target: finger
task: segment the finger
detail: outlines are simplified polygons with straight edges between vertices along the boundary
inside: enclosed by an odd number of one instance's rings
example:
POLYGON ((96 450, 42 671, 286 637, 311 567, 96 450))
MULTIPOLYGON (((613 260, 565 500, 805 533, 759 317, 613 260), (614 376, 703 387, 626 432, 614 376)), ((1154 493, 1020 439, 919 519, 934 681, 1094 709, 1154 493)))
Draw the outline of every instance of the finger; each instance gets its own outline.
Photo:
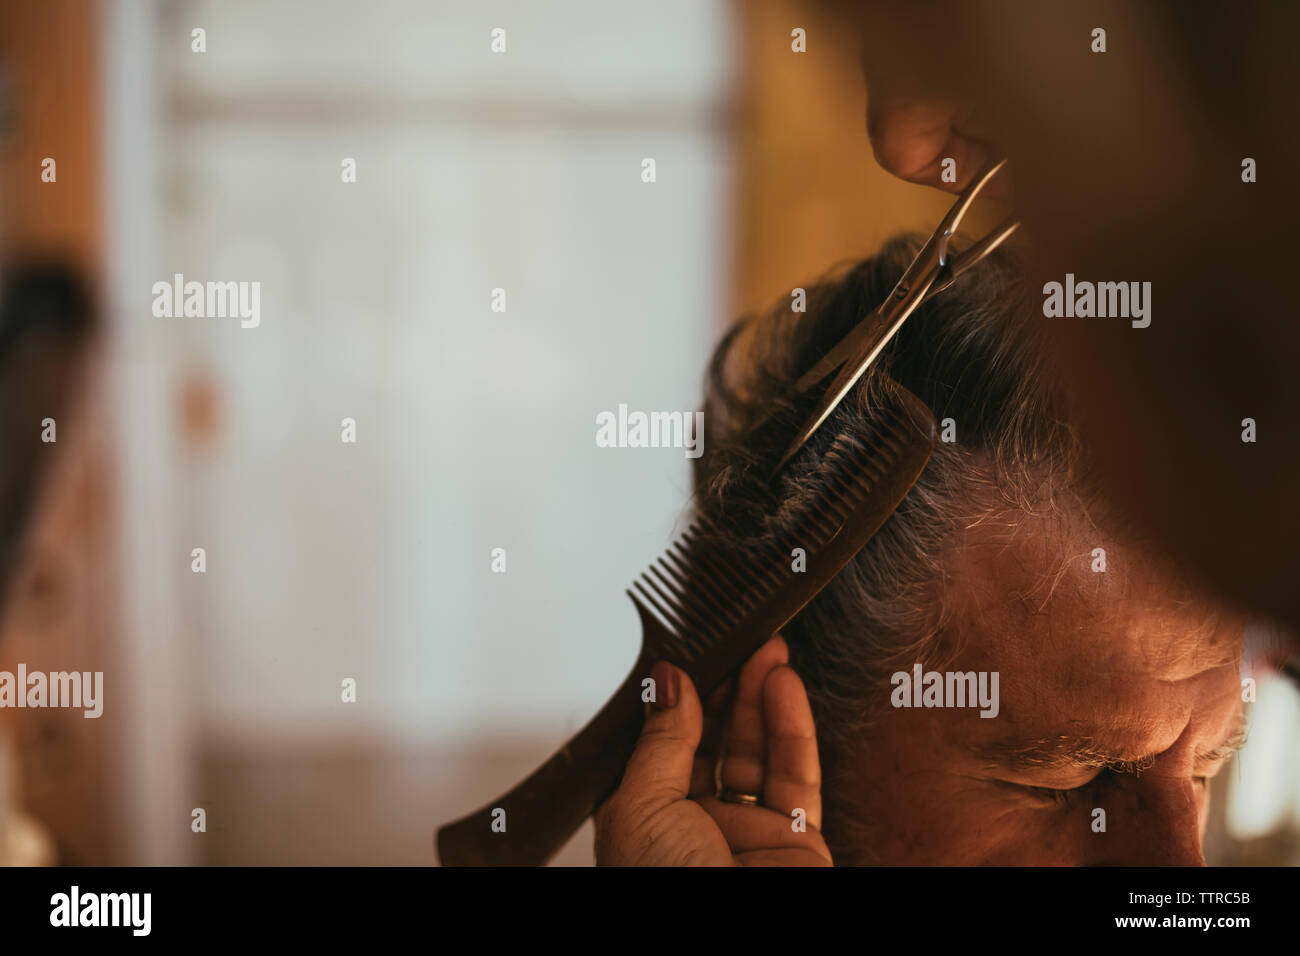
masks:
POLYGON ((759 849, 749 853, 735 855, 735 861, 737 865, 748 867, 789 867, 793 866, 806 867, 829 867, 833 865, 828 849, 823 844, 819 846, 808 846, 795 849, 759 849))
POLYGON ((768 673, 763 687, 764 715, 766 723, 767 753, 763 794, 765 807, 789 816, 799 809, 803 809, 808 826, 821 831, 822 809, 820 793, 821 777, 814 722, 805 687, 796 672, 788 666, 778 666, 768 673))
POLYGON ((651 703, 636 747, 624 773, 619 792, 638 808, 651 811, 688 796, 695 753, 702 733, 702 712, 700 702, 692 681, 683 671, 666 662, 655 663, 651 675, 655 682, 656 701, 651 703))
POLYGON ((726 681, 711 693, 705 702, 702 738, 694 761, 690 791, 690 796, 715 795, 717 762, 721 754, 721 747, 726 725, 726 717, 735 683, 733 678, 726 681))
POLYGON ((733 854, 737 856, 768 851, 788 852, 793 849, 806 849, 815 855, 807 861, 812 865, 824 865, 830 862, 830 854, 818 830, 814 827, 797 826, 795 818, 763 807, 752 807, 728 803, 714 798, 705 798, 698 802, 713 817, 733 854))
POLYGON ((723 787, 746 793, 761 794, 764 775, 765 731, 763 715, 763 684, 770 670, 788 662, 788 647, 783 638, 778 635, 772 638, 748 659, 739 672, 728 728, 724 739, 720 778, 723 787))
MULTIPOLYGON (((956 193, 961 192, 992 161, 993 151, 967 128, 971 108, 955 101, 925 97, 879 96, 872 99, 868 114, 868 130, 874 154, 882 167, 902 179, 956 193), (951 182, 944 179, 945 160, 951 160, 951 182)), ((989 183, 981 195, 993 198, 1007 198, 1010 194, 1010 179, 1004 173, 989 183)))

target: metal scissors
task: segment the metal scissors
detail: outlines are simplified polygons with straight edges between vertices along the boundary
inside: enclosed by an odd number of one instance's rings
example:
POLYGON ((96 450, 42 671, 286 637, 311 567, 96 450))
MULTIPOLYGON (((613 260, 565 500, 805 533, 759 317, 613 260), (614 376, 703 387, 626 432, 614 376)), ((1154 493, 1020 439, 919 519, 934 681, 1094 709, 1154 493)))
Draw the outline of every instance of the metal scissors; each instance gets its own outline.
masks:
POLYGON ((887 299, 865 318, 803 376, 794 386, 794 394, 798 395, 818 385, 834 370, 840 369, 818 406, 800 430, 774 470, 773 475, 785 465, 821 426, 883 350, 906 320, 926 298, 949 287, 957 277, 988 255, 1012 234, 1021 224, 1012 216, 1004 220, 988 235, 957 255, 949 255, 949 245, 969 207, 986 185, 1007 163, 1002 158, 988 167, 967 186, 900 279, 887 299))

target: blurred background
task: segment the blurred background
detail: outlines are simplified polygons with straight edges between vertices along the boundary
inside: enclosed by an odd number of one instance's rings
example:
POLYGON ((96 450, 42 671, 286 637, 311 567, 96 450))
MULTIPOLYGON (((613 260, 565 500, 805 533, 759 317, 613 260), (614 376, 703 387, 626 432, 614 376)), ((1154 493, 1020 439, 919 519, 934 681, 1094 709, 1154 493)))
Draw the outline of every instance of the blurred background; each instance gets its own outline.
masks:
MULTIPOLYGON (((607 456, 592 443, 601 410, 696 408, 708 350, 731 317, 768 304, 901 229, 931 229, 950 199, 885 175, 871 157, 857 42, 831 8, 808 0, 671 0, 649 5, 573 0, 538 2, 45 0, 0 10, 0 220, 6 331, 17 345, 0 354, 6 547, 0 670, 103 670, 104 717, 91 721, 70 710, 0 710, 0 861, 76 864, 431 864, 433 830, 514 785, 587 721, 624 677, 638 650, 639 625, 622 589, 669 542, 688 499, 688 464, 679 448, 607 456), (261 326, 244 330, 237 319, 154 317, 152 285, 179 272, 188 279, 261 282, 261 326), (39 441, 44 417, 57 418, 57 443, 39 441), (206 810, 206 833, 191 832, 193 809, 206 810), (807 53, 791 52, 793 29, 805 30, 807 53), (344 679, 356 680, 356 703, 340 700, 344 679), (356 443, 340 441, 345 418, 356 421, 356 443), (642 182, 643 159, 655 159, 656 182, 642 182), (505 29, 505 53, 490 49, 496 27, 505 29), (206 571, 192 571, 193 549, 204 548, 206 571), (54 182, 41 180, 45 157, 57 162, 54 182), (505 549, 506 573, 491 570, 496 548, 505 549)), ((1212 863, 1300 863, 1300 695, 1261 672, 1251 743, 1220 778, 1206 854, 1212 863)), ((555 862, 591 863, 589 824, 555 862)))

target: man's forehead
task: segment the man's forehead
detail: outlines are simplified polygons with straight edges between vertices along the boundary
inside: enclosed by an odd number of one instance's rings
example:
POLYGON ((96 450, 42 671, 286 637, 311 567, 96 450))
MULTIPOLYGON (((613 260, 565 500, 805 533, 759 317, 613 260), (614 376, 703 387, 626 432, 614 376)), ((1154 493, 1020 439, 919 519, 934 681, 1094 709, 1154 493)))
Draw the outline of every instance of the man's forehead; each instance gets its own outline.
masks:
POLYGON ((1109 538, 1083 521, 1052 516, 1027 516, 1013 523, 983 523, 968 528, 951 556, 947 591, 953 644, 978 645, 990 658, 1032 670, 1070 672, 1071 682, 1146 679, 1178 681, 1237 661, 1245 622, 1198 591, 1142 549, 1109 538))
POLYGON ((999 765, 1028 768, 1063 764, 1136 769, 1173 744, 1195 718, 1198 747, 1228 746, 1235 730, 1237 671, 1244 622, 1189 588, 1141 550, 1087 530, 1086 523, 1030 518, 1014 523, 991 523, 969 528, 949 565, 947 645, 958 653, 953 668, 998 671, 1002 710, 998 719, 967 721, 958 736, 999 765))

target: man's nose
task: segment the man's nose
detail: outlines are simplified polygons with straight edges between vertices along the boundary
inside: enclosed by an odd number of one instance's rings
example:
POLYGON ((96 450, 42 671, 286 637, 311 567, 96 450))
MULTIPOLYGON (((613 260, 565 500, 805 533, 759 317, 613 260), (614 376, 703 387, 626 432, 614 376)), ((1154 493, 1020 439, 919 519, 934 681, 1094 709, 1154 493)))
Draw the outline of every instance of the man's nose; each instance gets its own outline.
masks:
POLYGON ((1101 805, 1106 811, 1106 832, 1094 834, 1097 853, 1090 855, 1092 865, 1205 866, 1201 843, 1199 811, 1193 781, 1189 778, 1148 772, 1138 778, 1121 778, 1109 792, 1109 796, 1101 805))

